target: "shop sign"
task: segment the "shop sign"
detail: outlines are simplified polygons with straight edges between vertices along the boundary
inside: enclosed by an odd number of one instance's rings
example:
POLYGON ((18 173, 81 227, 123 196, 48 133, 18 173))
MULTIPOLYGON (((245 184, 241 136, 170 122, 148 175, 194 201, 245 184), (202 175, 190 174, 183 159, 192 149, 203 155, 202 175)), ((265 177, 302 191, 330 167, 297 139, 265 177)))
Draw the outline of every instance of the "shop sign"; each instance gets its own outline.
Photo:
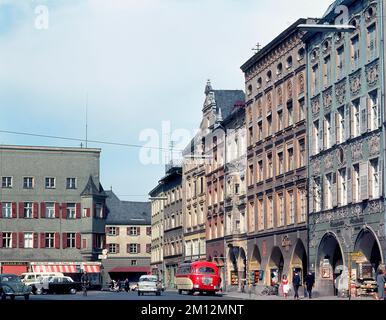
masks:
POLYGON ((287 235, 283 237, 281 242, 283 249, 284 247, 286 251, 288 251, 290 247, 292 244, 292 243, 288 236, 287 235))
POLYGON ((368 262, 368 261, 365 255, 360 251, 356 252, 351 253, 351 257, 353 262, 358 263, 356 264, 363 263, 368 262))

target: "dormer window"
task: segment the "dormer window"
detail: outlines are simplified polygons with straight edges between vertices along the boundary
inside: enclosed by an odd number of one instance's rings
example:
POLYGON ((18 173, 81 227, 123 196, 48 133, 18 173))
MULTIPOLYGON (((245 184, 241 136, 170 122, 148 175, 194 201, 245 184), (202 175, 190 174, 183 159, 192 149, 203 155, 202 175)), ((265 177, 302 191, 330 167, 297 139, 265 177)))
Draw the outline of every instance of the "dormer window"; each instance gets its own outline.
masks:
POLYGON ((293 62, 292 56, 289 56, 286 61, 286 65, 287 69, 288 69, 292 68, 293 62))
POLYGON ((262 86, 262 79, 260 76, 257 81, 257 87, 259 90, 262 86))
POLYGON ((283 69, 282 63, 279 63, 277 66, 277 73, 276 71, 277 75, 280 75, 282 73, 282 69, 283 69))
POLYGON ((305 50, 304 48, 300 48, 298 51, 298 61, 303 60, 305 55, 305 50))
POLYGON ((268 71, 266 75, 266 81, 269 82, 271 81, 272 77, 272 72, 270 71, 268 71))

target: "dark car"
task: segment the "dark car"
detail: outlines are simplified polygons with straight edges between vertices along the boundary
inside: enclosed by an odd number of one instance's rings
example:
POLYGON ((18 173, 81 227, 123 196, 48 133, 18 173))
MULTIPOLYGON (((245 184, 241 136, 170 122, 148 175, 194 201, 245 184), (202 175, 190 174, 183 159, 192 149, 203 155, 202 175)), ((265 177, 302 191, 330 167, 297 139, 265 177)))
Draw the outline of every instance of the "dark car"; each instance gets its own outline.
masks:
POLYGON ((43 289, 44 293, 53 294, 75 294, 76 292, 81 290, 81 283, 79 282, 75 282, 69 277, 53 277, 49 279, 48 284, 48 288, 44 290, 43 289))
POLYGON ((12 300, 14 300, 16 296, 24 296, 25 300, 28 300, 32 290, 30 286, 25 284, 21 281, 20 277, 14 274, 0 274, 0 295, 2 300, 6 300, 7 296, 12 300))

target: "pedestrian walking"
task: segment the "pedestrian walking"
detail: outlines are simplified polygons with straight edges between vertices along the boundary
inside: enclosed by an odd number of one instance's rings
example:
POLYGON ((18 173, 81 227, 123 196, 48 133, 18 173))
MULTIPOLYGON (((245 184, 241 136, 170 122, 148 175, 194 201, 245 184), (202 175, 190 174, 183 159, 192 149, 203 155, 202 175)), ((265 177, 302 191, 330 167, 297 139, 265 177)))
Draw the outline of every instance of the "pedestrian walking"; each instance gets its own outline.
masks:
POLYGON ((313 274, 310 272, 309 271, 305 278, 305 292, 309 293, 308 294, 309 299, 312 299, 312 290, 315 282, 315 278, 313 274))
POLYGON ((382 269, 379 269, 378 272, 376 280, 378 288, 378 291, 377 300, 385 300, 385 277, 384 273, 382 269))
POLYGON ((298 290, 299 292, 299 288, 301 285, 301 281, 300 276, 298 271, 296 271, 293 278, 294 295, 294 298, 298 300, 299 299, 299 295, 298 290))
POLYGON ((83 294, 83 296, 87 296, 87 290, 90 284, 90 279, 86 271, 85 270, 81 278, 81 282, 83 294))
POLYGON ((126 292, 129 292, 129 282, 128 278, 126 278, 124 283, 124 287, 126 292))
POLYGON ((282 283, 282 289, 284 298, 287 299, 289 291, 289 281, 286 275, 283 275, 281 285, 282 283))

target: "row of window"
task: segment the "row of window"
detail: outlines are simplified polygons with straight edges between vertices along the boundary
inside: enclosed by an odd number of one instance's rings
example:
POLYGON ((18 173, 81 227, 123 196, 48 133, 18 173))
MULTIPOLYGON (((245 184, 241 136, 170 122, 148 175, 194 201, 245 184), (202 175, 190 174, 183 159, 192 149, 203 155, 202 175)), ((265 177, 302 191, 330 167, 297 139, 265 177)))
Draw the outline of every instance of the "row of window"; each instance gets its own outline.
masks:
MULTIPOLYGON (((35 188, 35 178, 33 177, 23 177, 22 184, 23 188, 26 189, 31 189, 35 188)), ((3 176, 2 179, 2 188, 13 188, 14 184, 14 180, 13 177, 9 176, 3 176)), ((56 178, 54 177, 46 177, 44 180, 45 184, 44 184, 46 189, 55 189, 56 187, 56 178)), ((77 179, 75 178, 66 178, 66 189, 76 189, 77 187, 77 179)))
MULTIPOLYGON (((378 54, 377 35, 377 29, 375 23, 366 28, 366 56, 368 62, 376 58, 378 54)), ((360 65, 361 49, 361 45, 359 35, 357 34, 350 39, 350 47, 349 51, 350 59, 350 64, 351 70, 358 69, 360 65)), ((345 75, 347 67, 346 62, 347 61, 344 43, 336 49, 335 62, 334 70, 336 70, 336 81, 342 79, 345 75)), ((331 55, 329 54, 323 58, 323 73, 322 77, 323 81, 323 86, 325 87, 329 86, 332 80, 332 69, 331 55)), ((316 94, 320 88, 319 85, 320 79, 319 68, 319 64, 315 64, 312 68, 311 81, 311 89, 312 95, 316 94)), ((329 49, 330 44, 329 41, 325 41, 324 46, 325 50, 329 49)), ((315 50, 312 54, 316 57, 315 50)))
POLYGON ((378 129, 381 125, 381 116, 379 103, 378 90, 374 90, 367 95, 355 100, 349 105, 338 108, 336 112, 330 112, 324 116, 322 126, 319 119, 313 122, 312 136, 313 134, 312 154, 315 155, 320 151, 332 147, 333 145, 342 143, 348 139, 357 137, 364 133, 378 129))
POLYGON ((313 204, 311 209, 315 212, 331 209, 336 206, 343 206, 349 203, 354 203, 369 199, 378 199, 381 195, 381 184, 382 170, 377 157, 368 161, 364 161, 355 164, 349 168, 342 168, 335 172, 328 173, 321 177, 314 177, 312 181, 311 189, 313 204))
MULTIPOLYGON (((39 218, 39 210, 40 212, 40 218, 44 218, 53 219, 57 218, 68 219, 76 219, 91 217, 91 212, 90 208, 85 208, 81 211, 81 203, 67 203, 45 202, 40 203, 32 202, 22 202, 18 203, 12 202, 2 202, 1 205, 0 218, 27 218, 25 219, 39 218)), ((96 204, 94 207, 94 217, 99 218, 105 218, 105 210, 103 204, 96 204)))
MULTIPOLYGON (((137 243, 131 243, 126 245, 126 252, 132 254, 137 254, 141 253, 141 244, 137 243)), ((120 253, 120 245, 115 243, 112 243, 108 244, 108 252, 111 254, 116 254, 120 253)), ((146 253, 151 253, 151 244, 146 244, 146 253)))
POLYGON ((80 233, 70 232, 72 233, 62 233, 62 238, 60 241, 60 234, 52 232, 40 234, 40 242, 39 239, 39 233, 27 232, 20 233, 12 232, 2 232, 0 235, 0 245, 4 248, 23 248, 27 249, 38 248, 54 248, 59 249, 61 244, 63 249, 70 248, 74 248, 81 249, 81 237, 80 233))
POLYGON ((301 138, 294 143, 290 143, 283 147, 277 147, 276 155, 272 152, 268 152, 264 158, 258 158, 257 161, 256 172, 254 172, 254 164, 249 164, 248 169, 248 186, 251 186, 255 183, 261 182, 265 179, 273 178, 274 175, 280 175, 285 173, 302 167, 306 165, 306 152, 305 139, 301 138))
POLYGON ((305 189, 300 189, 296 190, 288 190, 274 194, 276 195, 267 195, 266 197, 257 199, 256 206, 254 202, 250 202, 248 208, 248 229, 250 233, 256 231, 256 226, 258 231, 291 225, 298 223, 303 223, 306 221, 307 213, 307 194, 305 189))
POLYGON ((175 255, 182 254, 182 249, 183 247, 182 240, 178 241, 170 242, 165 242, 164 245, 164 256, 171 256, 175 255))
MULTIPOLYGON (((141 228, 139 227, 127 227, 126 230, 126 234, 130 236, 140 236, 141 234, 141 228)), ((121 227, 107 227, 106 233, 110 236, 119 236, 121 227)), ((146 234, 147 236, 151 236, 151 227, 146 227, 146 234)))
MULTIPOLYGON (((287 70, 291 70, 293 66, 293 58, 290 54, 285 60, 285 67, 287 70)), ((305 55, 305 49, 301 47, 298 51, 297 56, 297 61, 299 62, 303 60, 305 55)), ((279 62, 276 67, 276 75, 278 78, 282 75, 283 71, 283 63, 279 62)), ((266 73, 265 78, 265 82, 267 83, 271 82, 273 78, 272 71, 273 70, 268 70, 266 73)), ((257 79, 257 83, 256 85, 257 89, 261 89, 263 86, 263 79, 264 78, 260 77, 257 79)), ((247 94, 250 95, 252 94, 253 88, 250 84, 247 88, 247 94)))
POLYGON ((200 238, 202 239, 196 239, 188 241, 185 242, 185 256, 196 256, 205 254, 206 250, 206 245, 205 238, 200 238))
POLYGON ((186 197, 188 200, 199 195, 203 194, 205 190, 205 182, 204 177, 200 177, 199 179, 193 179, 193 181, 190 180, 186 181, 186 197))
POLYGON ((209 240, 223 237, 224 235, 224 223, 222 219, 214 219, 213 221, 209 219, 206 230, 207 238, 209 240))
MULTIPOLYGON (((284 108, 281 106, 277 107, 275 116, 276 122, 276 128, 273 127, 273 121, 272 114, 270 111, 263 122, 263 117, 259 117, 257 121, 256 132, 256 140, 257 142, 262 140, 273 135, 273 129, 276 132, 282 131, 284 129, 293 126, 296 122, 303 121, 306 115, 305 112, 305 104, 304 99, 298 100, 298 111, 296 119, 292 100, 288 102, 284 108)), ((248 130, 248 145, 250 146, 254 144, 254 127, 250 126, 248 130)))

